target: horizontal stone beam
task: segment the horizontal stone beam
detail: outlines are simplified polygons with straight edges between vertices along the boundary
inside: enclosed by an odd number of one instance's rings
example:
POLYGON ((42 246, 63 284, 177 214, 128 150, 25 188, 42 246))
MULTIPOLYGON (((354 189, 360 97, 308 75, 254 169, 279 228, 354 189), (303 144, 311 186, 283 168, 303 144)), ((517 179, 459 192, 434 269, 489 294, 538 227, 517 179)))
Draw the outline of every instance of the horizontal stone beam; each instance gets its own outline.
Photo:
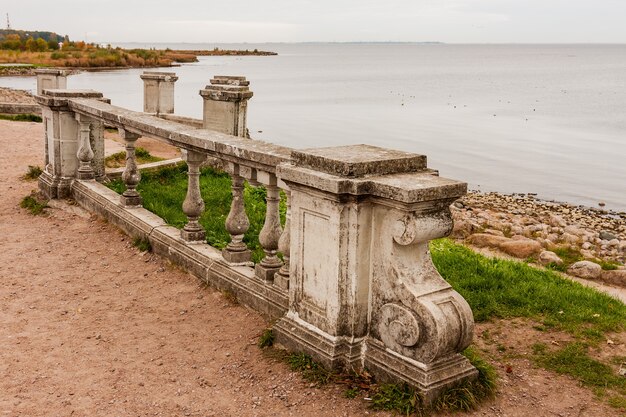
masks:
POLYGON ((258 140, 252 140, 228 135, 214 131, 192 127, 151 115, 118 107, 90 98, 67 99, 67 105, 72 111, 99 119, 110 125, 125 129, 144 136, 148 136, 162 140, 177 147, 189 150, 202 152, 221 159, 274 173, 277 165, 290 161, 291 149, 258 140))

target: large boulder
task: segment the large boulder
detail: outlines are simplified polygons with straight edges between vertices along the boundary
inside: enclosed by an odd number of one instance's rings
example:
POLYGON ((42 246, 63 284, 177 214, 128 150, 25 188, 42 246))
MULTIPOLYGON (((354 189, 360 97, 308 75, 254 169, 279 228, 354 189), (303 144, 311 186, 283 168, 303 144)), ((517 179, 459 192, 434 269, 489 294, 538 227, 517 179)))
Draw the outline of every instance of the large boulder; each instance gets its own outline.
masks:
POLYGON ((542 250, 542 245, 538 242, 534 240, 530 239, 517 239, 503 242, 499 245, 499 249, 508 254, 515 257, 523 259, 539 254, 542 250))
POLYGON ((554 264, 559 265, 563 264, 563 260, 555 253, 551 251, 543 250, 539 255, 539 262, 543 265, 554 264))
POLYGON ((507 238, 502 236, 497 236, 489 234, 481 233, 477 233, 468 237, 466 241, 470 244, 479 247, 484 247, 499 248, 499 244, 503 243, 511 240, 507 238))
POLYGON ((622 269, 618 270, 602 270, 600 279, 605 282, 614 285, 626 288, 626 269, 622 269))
POLYGON ((568 268, 567 272, 572 275, 578 277, 588 279, 595 279, 599 278, 602 273, 602 269, 600 265, 596 263, 589 261, 580 261, 573 264, 568 268))

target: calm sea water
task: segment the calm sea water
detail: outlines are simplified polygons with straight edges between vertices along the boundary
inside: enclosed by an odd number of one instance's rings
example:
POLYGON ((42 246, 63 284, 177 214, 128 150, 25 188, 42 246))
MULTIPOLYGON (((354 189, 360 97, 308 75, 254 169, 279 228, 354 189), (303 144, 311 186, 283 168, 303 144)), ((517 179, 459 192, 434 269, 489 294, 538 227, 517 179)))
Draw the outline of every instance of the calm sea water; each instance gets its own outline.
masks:
MULTIPOLYGON (((296 148, 365 143, 426 154, 431 167, 440 169, 441 175, 469 182, 472 188, 488 191, 536 193, 543 198, 594 206, 603 200, 610 209, 626 210, 626 45, 454 45, 432 44, 242 44, 235 45, 193 44, 126 45, 122 46, 153 46, 180 49, 245 48, 277 51, 280 55, 267 57, 201 57, 200 62, 173 69, 180 77, 176 85, 176 114, 201 117, 202 102, 198 92, 215 75, 245 75, 250 81, 254 96, 250 103, 248 124, 253 137, 296 148)), ((141 69, 79 74, 68 79, 69 88, 92 88, 103 92, 114 104, 138 110, 142 108, 141 69)), ((21 78, 1 78, 0 85, 34 90, 34 80, 21 78)))

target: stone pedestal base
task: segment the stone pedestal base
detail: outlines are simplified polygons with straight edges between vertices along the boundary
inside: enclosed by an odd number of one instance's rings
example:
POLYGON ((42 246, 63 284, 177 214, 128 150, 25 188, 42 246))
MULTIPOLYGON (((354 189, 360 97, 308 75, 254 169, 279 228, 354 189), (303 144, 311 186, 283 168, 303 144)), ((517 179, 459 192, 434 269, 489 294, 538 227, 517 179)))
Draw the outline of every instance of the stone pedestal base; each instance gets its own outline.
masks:
POLYGON ((315 361, 320 363, 328 369, 361 369, 361 347, 362 339, 356 339, 350 340, 344 337, 336 337, 320 331, 314 331, 312 326, 308 325, 300 320, 292 317, 289 314, 282 318, 274 325, 273 330, 276 342, 292 352, 303 352, 309 354, 315 361))
POLYGON ((275 276, 280 269, 280 267, 270 268, 264 266, 258 263, 255 267, 255 276, 267 282, 272 282, 275 280, 275 276))
POLYGON ((53 199, 57 198, 58 179, 54 178, 52 175, 44 171, 38 178, 38 184, 40 191, 44 194, 47 199, 53 199))
POLYGON ((286 291, 289 289, 289 276, 285 276, 280 274, 281 273, 276 273, 274 276, 274 286, 286 291))
POLYGON ((478 372, 465 357, 459 354, 452 354, 428 365, 403 356, 388 349, 379 341, 368 337, 351 340, 347 338, 333 336, 320 331, 292 316, 289 314, 278 321, 273 328, 276 342, 290 351, 304 352, 310 355, 313 359, 329 369, 368 370, 380 382, 396 383, 403 381, 417 389, 426 404, 430 404, 444 390, 464 380, 471 380, 477 378, 478 372), (362 348, 365 343, 366 349, 362 348))
POLYGON ((80 180, 94 180, 95 178, 95 173, 92 171, 84 171, 82 172, 79 170, 78 169, 76 178, 80 180))
POLYGON ((460 354, 453 354, 430 364, 425 364, 403 356, 386 349, 382 343, 374 339, 368 339, 366 343, 367 349, 365 350, 363 366, 369 370, 380 382, 391 382, 404 381, 409 385, 415 387, 421 395, 426 404, 430 404, 444 390, 464 380, 471 380, 477 378, 478 372, 465 357, 460 354))
POLYGON ((48 199, 63 199, 71 197, 71 187, 73 180, 72 178, 56 177, 44 171, 39 177, 38 182, 39 188, 48 199))
POLYGON ((183 229, 182 231, 181 229, 181 238, 186 241, 189 242, 205 242, 206 240, 206 233, 204 230, 194 231, 188 231, 183 229))
POLYGON ((141 207, 142 205, 142 200, 141 196, 127 196, 121 195, 120 198, 120 204, 126 207, 141 207))
POLYGON ((225 249, 222 252, 223 257, 228 263, 235 264, 246 264, 251 262, 251 250, 238 251, 236 252, 225 249))

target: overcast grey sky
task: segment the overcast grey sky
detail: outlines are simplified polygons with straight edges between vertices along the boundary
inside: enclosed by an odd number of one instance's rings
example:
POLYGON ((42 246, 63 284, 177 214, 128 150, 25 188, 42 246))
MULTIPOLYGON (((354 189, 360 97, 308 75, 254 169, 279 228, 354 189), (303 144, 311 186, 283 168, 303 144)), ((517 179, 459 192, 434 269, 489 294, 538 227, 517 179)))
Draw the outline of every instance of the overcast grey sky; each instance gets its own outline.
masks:
POLYGON ((154 0, 148 1, 116 0, 31 0, 26 3, 10 0, 1 0, 2 28, 8 12, 14 29, 49 30, 69 35, 71 39, 104 42, 251 42, 358 41, 438 41, 453 43, 626 43, 626 0, 300 0, 219 0, 154 0))

